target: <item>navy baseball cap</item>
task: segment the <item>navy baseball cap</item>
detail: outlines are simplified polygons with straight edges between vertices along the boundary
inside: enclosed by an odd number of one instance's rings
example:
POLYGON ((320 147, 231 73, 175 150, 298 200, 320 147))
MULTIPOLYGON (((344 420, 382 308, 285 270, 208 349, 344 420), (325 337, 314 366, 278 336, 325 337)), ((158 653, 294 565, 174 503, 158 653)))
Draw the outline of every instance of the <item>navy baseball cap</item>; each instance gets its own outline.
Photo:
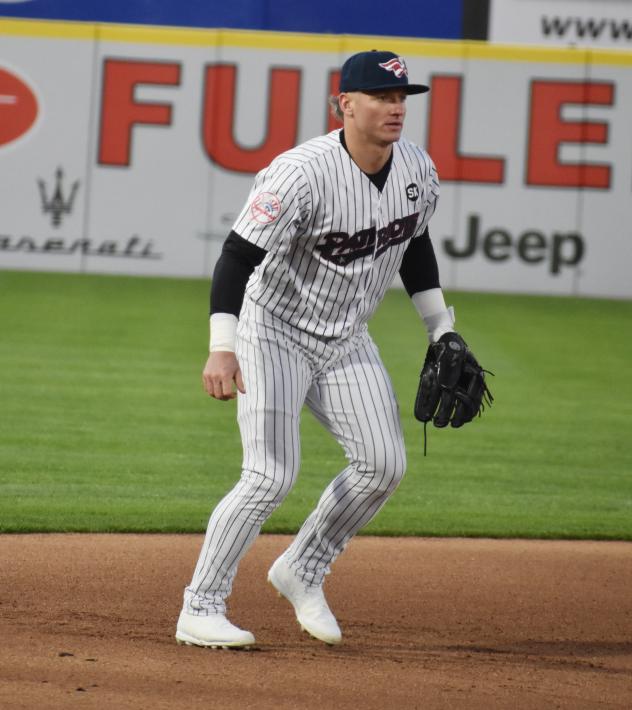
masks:
POLYGON ((342 66, 339 87, 339 93, 354 91, 368 91, 390 89, 402 89, 408 94, 418 94, 428 92, 430 87, 420 84, 410 84, 408 80, 408 72, 404 59, 392 52, 372 50, 358 53, 348 58, 342 66))

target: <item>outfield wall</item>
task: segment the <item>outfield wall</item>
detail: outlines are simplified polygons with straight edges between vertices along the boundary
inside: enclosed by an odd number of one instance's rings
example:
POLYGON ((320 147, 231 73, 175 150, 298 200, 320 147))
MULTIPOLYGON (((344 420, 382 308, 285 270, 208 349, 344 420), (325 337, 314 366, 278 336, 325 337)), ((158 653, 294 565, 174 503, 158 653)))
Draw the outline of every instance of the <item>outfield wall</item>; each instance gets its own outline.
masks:
POLYGON ((352 52, 375 47, 394 49, 406 58, 412 80, 430 83, 431 94, 411 97, 405 134, 428 148, 438 166, 443 192, 431 229, 445 288, 456 289, 632 297, 632 53, 497 46, 476 43, 212 30, 190 30, 79 23, 36 22, 0 19, 0 268, 204 277, 211 273, 223 241, 248 192, 254 173, 280 151, 336 126, 325 109, 340 63, 352 52))

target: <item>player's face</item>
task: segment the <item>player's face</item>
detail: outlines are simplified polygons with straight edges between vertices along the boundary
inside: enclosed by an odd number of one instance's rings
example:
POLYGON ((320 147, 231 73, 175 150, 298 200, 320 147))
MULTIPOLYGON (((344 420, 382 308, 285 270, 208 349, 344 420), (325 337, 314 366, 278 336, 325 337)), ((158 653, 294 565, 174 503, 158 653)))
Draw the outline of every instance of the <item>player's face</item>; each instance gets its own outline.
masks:
POLYGON ((352 92, 347 95, 354 127, 363 138, 369 142, 385 145, 395 142, 400 139, 406 113, 406 102, 407 94, 399 89, 384 90, 368 92, 352 92))

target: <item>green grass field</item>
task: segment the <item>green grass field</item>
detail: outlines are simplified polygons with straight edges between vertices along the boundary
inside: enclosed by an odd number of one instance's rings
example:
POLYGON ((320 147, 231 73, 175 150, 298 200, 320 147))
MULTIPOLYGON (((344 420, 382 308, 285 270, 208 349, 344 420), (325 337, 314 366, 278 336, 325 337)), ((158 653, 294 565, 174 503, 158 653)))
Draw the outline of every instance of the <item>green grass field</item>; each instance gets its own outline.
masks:
MULTIPOLYGON (((0 272, 0 531, 203 531, 211 509, 238 477, 242 452, 235 417, 236 404, 213 401, 202 392, 200 373, 207 354, 207 281, 9 272, 0 272)), ((482 418, 458 431, 429 428, 428 457, 423 457, 422 429, 411 412, 426 341, 421 324, 405 293, 392 290, 370 325, 399 396, 409 455, 408 476, 366 533, 402 535, 592 538, 632 540, 632 302, 465 293, 446 294, 456 308, 459 329, 483 364, 497 374, 490 383, 497 402, 482 418)), ((345 463, 340 449, 306 410, 302 421, 303 461, 298 485, 265 526, 267 532, 293 532, 312 508, 326 484, 345 463)))

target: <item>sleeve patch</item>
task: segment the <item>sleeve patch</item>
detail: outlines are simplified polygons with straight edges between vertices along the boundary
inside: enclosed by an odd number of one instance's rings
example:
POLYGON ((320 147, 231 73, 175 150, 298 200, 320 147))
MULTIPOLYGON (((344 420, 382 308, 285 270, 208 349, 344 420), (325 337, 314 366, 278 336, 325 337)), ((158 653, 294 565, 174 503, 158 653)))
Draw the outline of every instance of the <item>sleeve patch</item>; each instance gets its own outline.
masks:
POLYGON ((264 192, 257 195, 252 201, 250 208, 251 219, 260 224, 269 224, 275 221, 279 216, 281 212, 281 201, 275 194, 268 192, 264 192))

